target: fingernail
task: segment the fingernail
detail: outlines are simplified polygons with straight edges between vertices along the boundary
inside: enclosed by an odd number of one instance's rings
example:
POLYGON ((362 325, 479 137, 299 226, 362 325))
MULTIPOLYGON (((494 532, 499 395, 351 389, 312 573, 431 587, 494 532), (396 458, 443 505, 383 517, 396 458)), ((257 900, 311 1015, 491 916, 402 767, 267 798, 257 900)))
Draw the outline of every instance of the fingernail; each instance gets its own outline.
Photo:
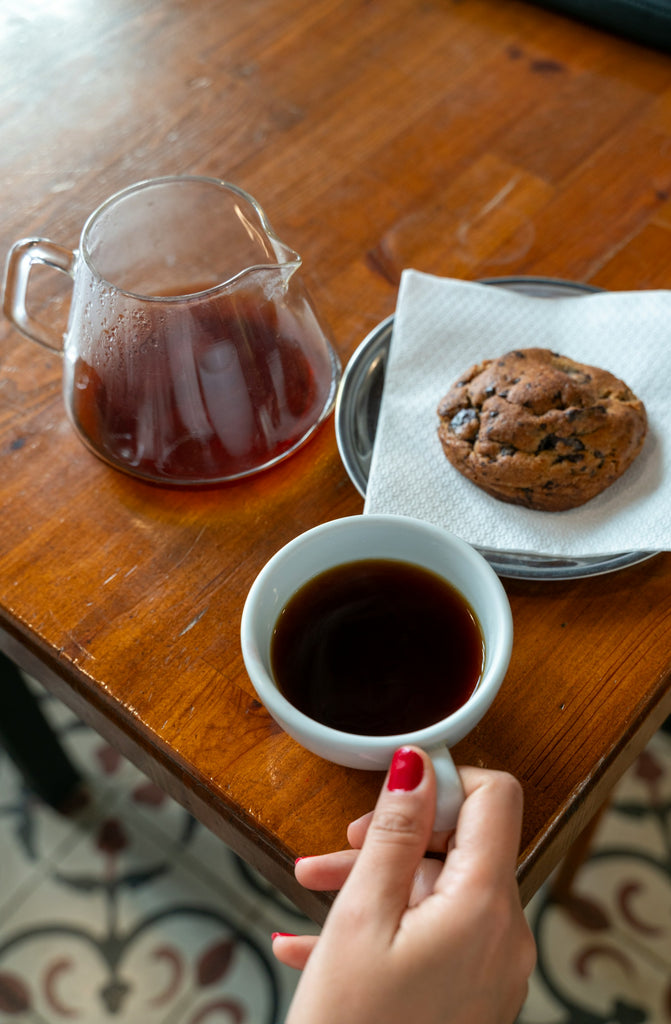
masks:
POLYGON ((302 859, 306 859, 304 857, 300 856, 298 858, 297 856, 294 863, 295 863, 296 866, 302 859))
POLYGON ((424 769, 422 757, 415 751, 406 747, 402 747, 395 753, 391 763, 387 787, 391 791, 410 791, 416 788, 422 780, 424 769))
POLYGON ((271 938, 273 942, 276 938, 283 937, 296 937, 291 933, 273 932, 271 938))

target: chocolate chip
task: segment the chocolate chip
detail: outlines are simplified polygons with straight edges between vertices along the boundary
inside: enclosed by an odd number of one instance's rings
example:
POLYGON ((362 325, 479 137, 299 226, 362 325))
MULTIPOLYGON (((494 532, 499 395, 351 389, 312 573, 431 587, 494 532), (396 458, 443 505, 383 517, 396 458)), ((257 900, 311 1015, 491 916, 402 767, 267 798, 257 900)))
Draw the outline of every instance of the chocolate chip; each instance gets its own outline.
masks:
POLYGON ((553 461, 553 464, 558 464, 564 462, 575 463, 584 460, 585 457, 583 453, 577 452, 578 453, 562 454, 558 455, 553 461))
POLYGON ((463 408, 450 419, 450 426, 454 433, 459 434, 472 434, 474 431, 466 429, 475 425, 477 433, 478 414, 477 410, 473 408, 463 408))

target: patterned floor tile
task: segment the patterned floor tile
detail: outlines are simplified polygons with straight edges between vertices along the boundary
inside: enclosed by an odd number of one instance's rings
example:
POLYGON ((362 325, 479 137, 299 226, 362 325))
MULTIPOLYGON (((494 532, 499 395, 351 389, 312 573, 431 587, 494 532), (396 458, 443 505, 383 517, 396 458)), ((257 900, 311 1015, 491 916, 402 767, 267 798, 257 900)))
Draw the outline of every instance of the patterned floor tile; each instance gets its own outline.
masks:
POLYGON ((146 832, 142 820, 128 815, 101 817, 42 879, 18 907, 0 920, 0 1013, 9 1006, 31 1014, 24 1018, 50 1024, 77 1016, 89 1024, 144 1021, 148 1024, 188 1023, 209 1019, 275 1023, 286 1006, 296 980, 294 973, 278 969, 270 953, 270 934, 245 917, 230 899, 222 899, 190 864, 166 854, 165 848, 146 832))
POLYGON ((608 927, 592 930, 577 922, 561 907, 548 903, 534 925, 539 951, 538 966, 531 983, 529 997, 520 1018, 520 1024, 614 1024, 660 1024, 670 1019, 669 971, 644 953, 623 941, 617 930, 608 927))
POLYGON ((46 805, 26 789, 20 775, 0 747, 0 864, 2 868, 2 881, 0 885, 0 917, 22 898, 24 888, 33 886, 52 860, 56 860, 69 845, 76 840, 78 827, 74 821, 59 814, 46 805))
POLYGON ((660 731, 618 785, 594 837, 588 858, 577 873, 568 899, 559 905, 553 902, 549 887, 541 891, 527 910, 537 940, 539 961, 519 1024, 664 1024, 671 1021, 671 738, 660 731))
MULTIPOLYGON (((32 685, 68 752, 86 777, 90 801, 76 816, 64 819, 27 792, 16 770, 0 752, 0 1024, 64 1024, 75 1019, 98 1024, 280 1024, 299 976, 274 962, 271 951, 271 931, 318 931, 293 905, 56 700, 32 685)), ((594 839, 590 855, 576 877, 568 903, 554 904, 548 886, 537 895, 526 912, 537 938, 540 958, 518 1024, 671 1024, 671 736, 660 731, 618 785, 594 839)))

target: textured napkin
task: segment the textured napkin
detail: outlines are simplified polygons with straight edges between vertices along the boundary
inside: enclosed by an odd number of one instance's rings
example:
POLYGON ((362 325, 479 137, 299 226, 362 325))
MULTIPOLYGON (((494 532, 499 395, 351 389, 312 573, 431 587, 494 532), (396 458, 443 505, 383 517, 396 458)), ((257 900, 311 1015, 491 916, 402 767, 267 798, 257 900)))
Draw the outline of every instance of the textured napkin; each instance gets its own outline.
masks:
POLYGON ((500 550, 568 557, 608 555, 635 550, 666 550, 671 548, 671 291, 585 293, 570 297, 548 298, 517 293, 506 288, 442 278, 407 269, 401 278, 364 511, 410 515, 442 526, 476 546, 500 550), (474 363, 523 347, 546 347, 579 361, 605 368, 625 381, 646 406, 650 428, 641 454, 618 481, 584 506, 561 512, 542 512, 504 503, 490 496, 463 477, 445 458, 437 434, 437 405, 454 381, 474 363))

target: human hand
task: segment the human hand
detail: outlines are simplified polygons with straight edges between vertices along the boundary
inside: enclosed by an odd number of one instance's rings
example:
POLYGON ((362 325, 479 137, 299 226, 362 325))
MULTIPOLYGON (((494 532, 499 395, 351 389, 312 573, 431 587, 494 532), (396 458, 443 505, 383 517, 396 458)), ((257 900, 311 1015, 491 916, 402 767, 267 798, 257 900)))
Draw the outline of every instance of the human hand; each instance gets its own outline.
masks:
POLYGON ((304 885, 341 888, 319 939, 306 936, 276 938, 273 951, 283 962, 305 967, 286 1024, 404 1024, 412 1017, 416 1024, 511 1024, 522 1003, 535 958, 535 946, 521 908, 515 877, 522 808, 521 788, 510 775, 472 768, 461 770, 466 796, 455 831, 449 838, 445 863, 424 860, 435 809, 435 778, 430 759, 415 747, 398 751, 372 817, 362 819, 350 828, 350 841, 361 839, 363 848, 300 861, 296 875, 304 885))
MULTIPOLYGON (((333 892, 341 889, 358 856, 375 812, 371 810, 348 825, 347 836, 350 848, 331 853, 303 858, 296 862, 296 877, 304 887, 312 890, 333 892)), ((431 832, 426 853, 430 855, 423 857, 414 874, 408 905, 413 907, 432 892, 436 880, 442 868, 442 861, 455 832, 431 832), (440 859, 432 858, 430 854, 441 855, 440 859)), ((286 936, 300 941, 289 943, 281 943, 278 950, 280 959, 289 965, 299 969, 304 967, 310 951, 317 941, 317 936, 310 935, 302 937, 302 941, 296 936, 286 936)), ((467 776, 473 769, 461 768, 461 776, 467 776)))

